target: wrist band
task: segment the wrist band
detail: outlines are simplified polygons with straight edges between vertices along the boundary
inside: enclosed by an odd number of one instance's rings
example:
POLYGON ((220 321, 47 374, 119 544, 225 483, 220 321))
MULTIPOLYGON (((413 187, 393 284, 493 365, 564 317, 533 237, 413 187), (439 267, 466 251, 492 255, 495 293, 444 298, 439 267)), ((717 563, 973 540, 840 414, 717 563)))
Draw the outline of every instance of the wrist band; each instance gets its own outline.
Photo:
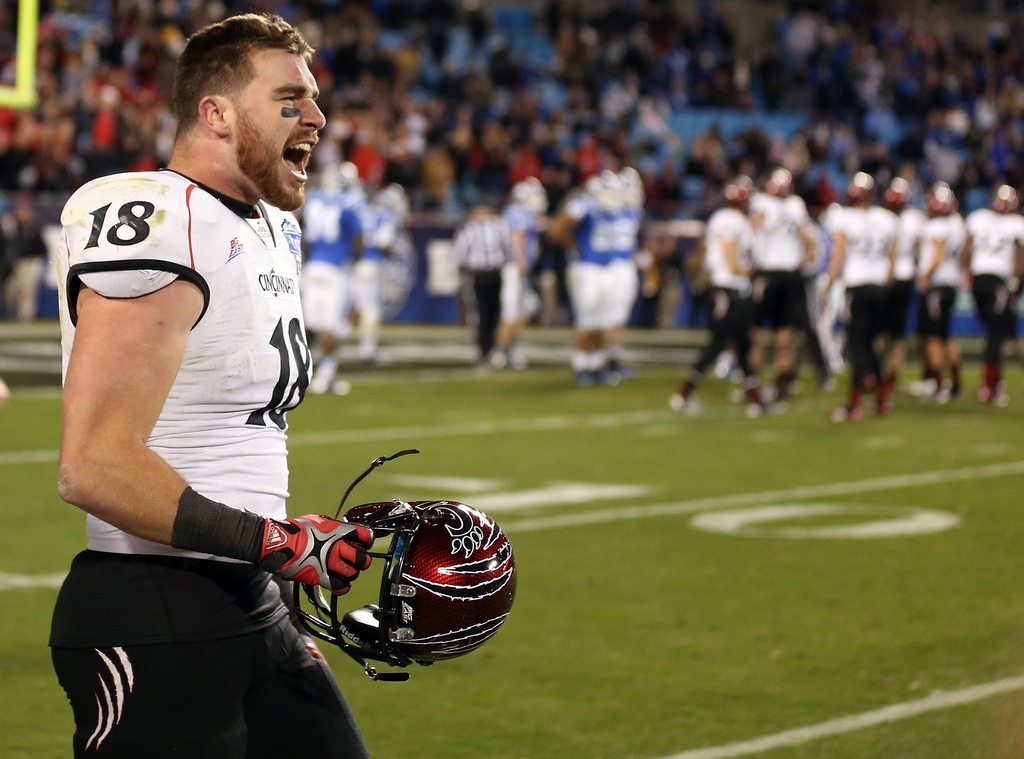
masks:
POLYGON ((233 508, 208 498, 187 487, 180 496, 177 513, 172 530, 171 545, 176 548, 242 560, 256 565, 260 559, 261 547, 266 519, 254 513, 233 508))

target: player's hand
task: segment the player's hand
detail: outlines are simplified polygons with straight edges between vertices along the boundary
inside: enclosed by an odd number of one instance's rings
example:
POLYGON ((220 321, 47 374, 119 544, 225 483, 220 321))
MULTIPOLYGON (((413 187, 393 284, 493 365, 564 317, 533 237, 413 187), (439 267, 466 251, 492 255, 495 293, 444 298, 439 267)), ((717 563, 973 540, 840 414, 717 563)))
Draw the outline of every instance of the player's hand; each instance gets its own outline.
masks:
POLYGON ((318 585, 337 595, 345 594, 360 572, 370 567, 371 559, 367 551, 374 539, 370 529, 362 525, 345 523, 320 515, 306 515, 281 521, 267 519, 258 566, 283 578, 308 585, 318 585))

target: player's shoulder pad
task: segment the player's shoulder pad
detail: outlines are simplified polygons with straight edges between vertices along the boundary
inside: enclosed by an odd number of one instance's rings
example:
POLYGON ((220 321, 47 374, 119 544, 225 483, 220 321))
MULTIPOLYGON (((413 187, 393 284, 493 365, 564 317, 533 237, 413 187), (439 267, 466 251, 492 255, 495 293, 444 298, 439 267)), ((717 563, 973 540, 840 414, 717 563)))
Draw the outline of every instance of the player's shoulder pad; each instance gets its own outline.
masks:
POLYGON ((217 200, 186 178, 173 172, 138 172, 112 175, 91 181, 75 192, 64 206, 61 216, 71 282, 85 278, 89 287, 108 297, 136 297, 159 289, 180 276, 187 276, 203 289, 202 279, 194 262, 190 233, 204 218, 214 220, 219 212, 217 200))

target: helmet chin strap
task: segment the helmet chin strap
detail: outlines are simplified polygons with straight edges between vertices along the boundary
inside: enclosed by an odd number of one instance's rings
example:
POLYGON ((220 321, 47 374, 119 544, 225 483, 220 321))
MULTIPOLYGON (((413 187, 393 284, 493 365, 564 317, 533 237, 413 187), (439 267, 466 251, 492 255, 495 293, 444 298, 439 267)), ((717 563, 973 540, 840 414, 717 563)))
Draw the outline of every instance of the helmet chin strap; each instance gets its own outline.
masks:
POLYGON ((354 480, 345 492, 337 509, 334 518, 338 519, 341 513, 347 498, 354 488, 376 468, 387 462, 406 455, 421 453, 417 448, 402 450, 390 456, 381 456, 373 460, 368 468, 359 476, 354 480))
MULTIPOLYGON (((398 667, 408 666, 411 661, 389 649, 383 638, 387 633, 385 621, 381 616, 393 613, 378 606, 363 607, 347 614, 340 620, 338 613, 338 597, 332 595, 328 601, 320 587, 294 583, 293 594, 295 612, 302 627, 315 637, 336 646, 361 665, 370 679, 385 682, 401 682, 410 679, 409 672, 381 672, 367 660, 376 659, 398 667), (302 609, 302 590, 314 609, 314 613, 302 609), (382 643, 382 650, 378 651, 371 646, 373 642, 382 643), (357 635, 351 629, 352 625, 360 628, 357 635)), ((419 449, 405 449, 388 456, 381 456, 373 460, 370 465, 345 491, 335 515, 337 520, 351 491, 375 469, 387 462, 405 455, 420 453, 419 449)), ((391 548, 385 553, 371 551, 370 555, 387 561, 382 578, 382 585, 389 582, 397 535, 393 535, 391 548)), ((377 537, 383 534, 397 533, 402 529, 399 523, 385 526, 369 525, 377 537)), ((419 518, 412 512, 412 519, 419 518)))

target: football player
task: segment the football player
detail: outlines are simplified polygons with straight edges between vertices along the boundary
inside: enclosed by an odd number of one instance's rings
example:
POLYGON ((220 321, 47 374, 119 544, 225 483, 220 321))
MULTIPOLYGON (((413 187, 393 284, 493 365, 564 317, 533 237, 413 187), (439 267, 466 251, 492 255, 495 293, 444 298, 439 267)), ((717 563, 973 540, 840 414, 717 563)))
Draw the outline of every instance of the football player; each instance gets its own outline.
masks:
POLYGON ((335 379, 341 344, 351 332, 350 312, 353 306, 353 264, 361 258, 363 248, 362 213, 368 201, 356 165, 344 161, 339 167, 326 169, 320 178, 319 186, 311 190, 303 211, 304 239, 306 254, 300 281, 306 326, 313 338, 313 359, 316 365, 309 391, 320 394, 331 390, 340 395, 348 394, 349 382, 335 379))
POLYGON ((919 296, 917 316, 917 331, 922 341, 924 358, 924 377, 910 388, 915 395, 941 403, 960 396, 962 357, 957 343, 951 333, 951 323, 956 297, 963 278, 961 254, 967 238, 967 231, 963 217, 958 213, 959 203, 953 191, 945 182, 936 182, 929 190, 925 199, 927 218, 921 230, 917 283, 919 296), (943 377, 943 369, 948 366, 951 372, 948 378, 943 377))
POLYGON ((694 416, 703 410, 695 392, 707 371, 726 347, 734 344, 737 363, 743 374, 743 386, 747 416, 760 416, 763 410, 758 377, 749 363, 754 314, 750 296, 751 289, 753 230, 746 214, 754 185, 748 176, 740 176, 729 182, 723 190, 724 205, 711 215, 706 226, 704 263, 709 276, 712 305, 709 320, 711 338, 681 384, 677 393, 670 397, 670 407, 694 416))
POLYGON ((894 177, 883 195, 884 206, 898 216, 899 221, 893 267, 893 280, 888 288, 886 326, 887 348, 883 382, 886 386, 884 393, 891 395, 898 387, 899 377, 906 360, 908 315, 914 296, 917 259, 921 230, 926 219, 924 212, 910 204, 912 195, 910 183, 902 177, 894 177))
POLYGON ((74 757, 184 757, 209 759, 302 756, 364 758, 370 756, 343 696, 314 644, 296 629, 275 578, 288 588, 295 582, 340 596, 369 564, 370 529, 317 515, 288 518, 287 413, 303 399, 311 365, 299 295, 300 231, 293 213, 305 199, 308 160, 326 120, 316 102, 319 90, 309 67, 313 51, 298 30, 274 14, 243 14, 205 27, 189 38, 178 60, 173 105, 178 130, 167 171, 117 174, 90 181, 72 195, 62 211, 63 232, 58 257, 64 384, 58 491, 64 500, 86 511, 87 548, 75 557, 55 603, 50 639, 53 665, 74 713, 74 757))
POLYGON ((639 290, 639 277, 634 258, 636 247, 636 224, 625 214, 626 208, 621 178, 615 171, 607 169, 587 180, 583 190, 570 197, 553 225, 552 234, 575 253, 568 267, 568 279, 575 331, 572 366, 578 386, 589 386, 598 381, 613 385, 621 381, 622 376, 614 366, 609 367, 609 349, 620 351, 621 332, 628 320, 639 290))
POLYGON ((404 188, 398 184, 389 184, 378 192, 373 202, 364 204, 360 221, 362 252, 353 267, 352 291, 359 338, 358 354, 363 363, 377 363, 383 294, 385 263, 394 253, 403 239, 405 220, 409 210, 409 201, 404 188))
POLYGON ((971 290, 978 316, 986 331, 983 378, 978 390, 978 400, 998 406, 1006 406, 1009 399, 1002 376, 1003 352, 1005 342, 1017 339, 1017 310, 1024 257, 1024 218, 1018 213, 1019 197, 1013 186, 1003 184, 996 188, 989 208, 976 209, 965 218, 968 236, 963 252, 963 268, 971 274, 971 290))
MULTIPOLYGON (((750 202, 750 216, 754 234, 753 256, 756 273, 752 286, 752 298, 755 308, 755 327, 770 329, 774 340, 775 397, 784 401, 790 394, 795 377, 798 331, 806 322, 807 304, 805 283, 802 270, 813 261, 818 243, 804 199, 794 193, 794 180, 789 170, 779 167, 771 173, 763 192, 756 193, 750 202)), ((755 336, 752 358, 756 370, 762 365, 760 339, 755 336)))
POLYGON ((898 222, 894 213, 875 204, 875 180, 865 172, 857 172, 847 187, 847 204, 831 213, 828 223, 832 236, 832 253, 828 272, 829 286, 840 278, 844 285, 846 304, 844 316, 851 370, 849 397, 846 405, 834 409, 830 418, 835 422, 859 420, 863 415, 862 402, 865 392, 876 390, 877 414, 886 416, 891 410, 891 400, 886 386, 880 381, 883 361, 876 343, 885 330, 886 288, 891 280, 898 222))
POLYGON ((530 316, 539 307, 539 301, 529 281, 530 274, 539 256, 540 250, 540 217, 547 212, 548 204, 547 194, 541 182, 533 176, 517 183, 512 189, 510 203, 506 206, 503 215, 510 231, 513 248, 513 259, 502 268, 501 297, 501 313, 498 327, 496 351, 492 357, 492 364, 499 368, 507 366, 517 369, 524 369, 527 362, 517 349, 515 344, 530 316))

